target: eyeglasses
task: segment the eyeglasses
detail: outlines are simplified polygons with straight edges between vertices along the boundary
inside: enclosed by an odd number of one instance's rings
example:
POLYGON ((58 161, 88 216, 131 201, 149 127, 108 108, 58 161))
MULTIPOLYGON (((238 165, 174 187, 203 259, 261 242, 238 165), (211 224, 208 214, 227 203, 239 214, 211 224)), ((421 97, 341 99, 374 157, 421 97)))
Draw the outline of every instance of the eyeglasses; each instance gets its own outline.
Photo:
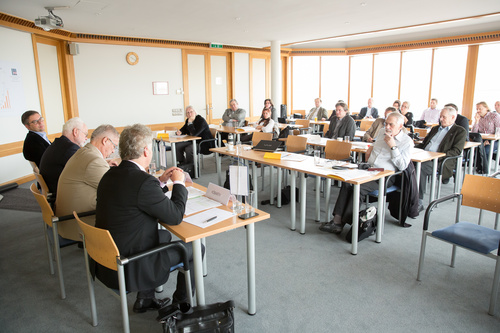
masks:
POLYGON ((114 148, 114 150, 117 150, 118 148, 119 147, 115 144, 114 143, 108 136, 107 138, 112 144, 114 148))
POLYGON ((84 133, 85 138, 89 137, 88 136, 88 130, 87 132, 83 132, 83 130, 79 129, 78 129, 83 135, 84 133))
POLYGON ((39 119, 31 121, 30 124, 35 125, 35 124, 39 124, 43 122, 44 122, 44 118, 42 117, 39 118, 39 119))

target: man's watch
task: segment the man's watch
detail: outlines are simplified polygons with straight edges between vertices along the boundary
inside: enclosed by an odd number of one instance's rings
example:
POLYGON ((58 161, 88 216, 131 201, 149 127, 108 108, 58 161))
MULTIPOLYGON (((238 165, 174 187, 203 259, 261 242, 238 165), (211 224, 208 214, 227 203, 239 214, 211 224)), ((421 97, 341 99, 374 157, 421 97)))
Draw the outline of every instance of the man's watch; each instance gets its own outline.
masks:
POLYGON ((389 149, 394 150, 397 148, 397 147, 398 146, 394 146, 389 149))

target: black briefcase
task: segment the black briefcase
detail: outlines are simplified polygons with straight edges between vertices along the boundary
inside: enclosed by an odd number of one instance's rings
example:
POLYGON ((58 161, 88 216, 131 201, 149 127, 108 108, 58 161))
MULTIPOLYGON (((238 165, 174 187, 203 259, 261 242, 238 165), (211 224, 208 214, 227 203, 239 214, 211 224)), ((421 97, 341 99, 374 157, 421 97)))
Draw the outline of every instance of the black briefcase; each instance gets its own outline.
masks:
POLYGON ((233 310, 235 306, 233 301, 228 301, 224 303, 217 303, 201 306, 192 307, 187 303, 173 304, 159 310, 159 315, 157 319, 163 326, 163 333, 189 333, 193 332, 216 333, 234 333, 234 314, 233 310))

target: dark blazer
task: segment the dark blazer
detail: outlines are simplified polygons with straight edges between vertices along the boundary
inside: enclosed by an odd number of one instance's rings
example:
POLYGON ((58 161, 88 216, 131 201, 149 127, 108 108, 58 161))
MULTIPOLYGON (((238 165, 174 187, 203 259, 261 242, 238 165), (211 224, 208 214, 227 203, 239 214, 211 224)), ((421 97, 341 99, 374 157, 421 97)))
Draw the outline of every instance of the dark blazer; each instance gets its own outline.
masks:
POLYGON ((329 129, 325 136, 328 138, 344 138, 345 136, 349 136, 351 141, 354 139, 356 128, 356 124, 354 120, 351 116, 347 114, 343 119, 342 117, 341 123, 339 127, 337 135, 334 137, 334 131, 337 124, 339 118, 333 117, 330 121, 329 129))
MULTIPOLYGON (((410 162, 407 168, 403 172, 401 176, 403 179, 403 188, 401 208, 401 220, 400 222, 401 226, 405 226, 406 217, 416 218, 419 214, 418 207, 419 200, 418 195, 418 186, 416 178, 416 171, 414 165, 410 162)), ((399 218, 399 210, 400 194, 397 192, 393 192, 387 195, 388 206, 391 216, 397 219, 399 218)))
POLYGON ((40 165, 40 161, 43 154, 47 148, 50 144, 44 139, 39 135, 32 131, 29 131, 26 136, 23 147, 23 155, 26 160, 34 162, 39 168, 40 165))
MULTIPOLYGON (((366 115, 367 111, 367 107, 362 107, 364 108, 361 108, 360 112, 357 118, 358 119, 363 119, 366 115)), ((372 108, 371 113, 371 117, 374 118, 378 118, 378 112, 377 108, 373 107, 372 108)))
MULTIPOLYGON (((186 119, 184 126, 180 129, 181 133, 193 136, 198 136, 202 138, 201 140, 197 140, 198 143, 202 140, 213 139, 209 126, 205 119, 201 115, 196 115, 195 119, 191 125, 188 125, 188 120, 186 119)), ((206 154, 210 154, 209 149, 215 147, 215 142, 210 142, 212 143, 203 144, 201 148, 201 152, 199 153, 206 154)))
POLYGON ((458 125, 462 127, 466 130, 466 141, 469 141, 469 119, 464 116, 460 114, 457 114, 457 117, 455 121, 455 124, 458 125))
MULTIPOLYGON (((466 132, 464 128, 455 124, 454 124, 442 140, 438 148, 438 152, 446 153, 446 156, 439 159, 439 165, 445 157, 456 156, 461 154, 463 150, 466 139, 466 132)), ((444 179, 450 178, 453 174, 453 170, 456 164, 456 161, 452 160, 446 162, 443 171, 443 175, 442 175, 444 179)), ((434 126, 421 144, 420 144, 415 147, 424 149, 428 145, 430 141, 438 132, 439 126, 434 126)))
POLYGON ((53 143, 46 149, 41 159, 39 169, 40 169, 40 173, 43 177, 47 185, 50 192, 54 194, 57 192, 57 186, 59 177, 67 162, 80 147, 76 144, 69 140, 66 136, 62 135, 61 137, 55 139, 53 143))
MULTIPOLYGON (((180 184, 173 185, 172 200, 166 197, 157 179, 142 170, 132 162, 124 160, 116 167, 111 168, 102 178, 97 190, 96 227, 109 230, 121 255, 127 256, 159 246, 158 220, 171 225, 177 225, 182 222, 188 193, 185 187, 180 184)), ((170 260, 167 251, 161 251, 125 266, 126 286, 128 291, 136 291, 152 289, 164 284, 168 280, 170 268, 170 260)), ((95 275, 108 287, 118 289, 117 273, 100 265, 95 266, 95 275)))

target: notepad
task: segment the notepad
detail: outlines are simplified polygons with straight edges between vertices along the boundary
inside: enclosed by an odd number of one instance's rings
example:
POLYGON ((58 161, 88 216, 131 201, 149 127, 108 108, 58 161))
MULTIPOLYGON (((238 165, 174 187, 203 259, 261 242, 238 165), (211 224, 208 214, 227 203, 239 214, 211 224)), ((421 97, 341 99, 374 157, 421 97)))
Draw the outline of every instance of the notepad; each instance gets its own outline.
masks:
POLYGON ((158 133, 157 136, 158 139, 169 139, 169 133, 158 133))
POLYGON ((266 159, 274 159, 281 160, 281 154, 277 153, 266 152, 263 157, 266 159))

